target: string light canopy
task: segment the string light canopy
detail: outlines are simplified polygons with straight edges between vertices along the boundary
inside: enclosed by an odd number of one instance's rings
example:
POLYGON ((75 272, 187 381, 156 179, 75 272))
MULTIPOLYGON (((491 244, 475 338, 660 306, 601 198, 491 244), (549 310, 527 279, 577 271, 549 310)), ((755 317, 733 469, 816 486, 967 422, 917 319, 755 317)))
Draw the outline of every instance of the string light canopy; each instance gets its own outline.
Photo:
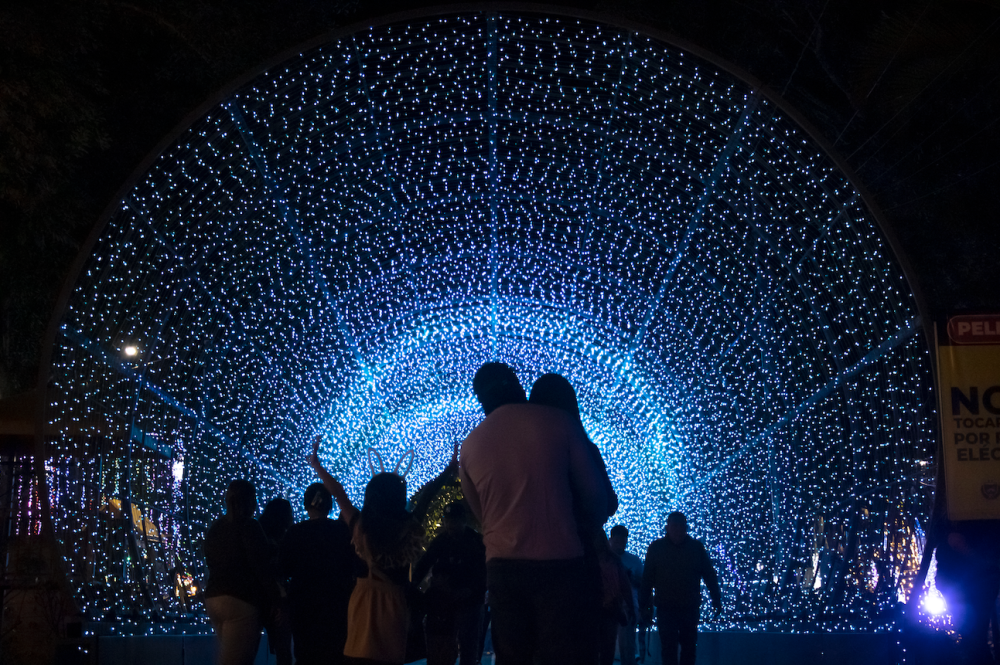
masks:
POLYGON ((501 11, 431 16, 345 32, 262 73, 205 113, 164 150, 106 221, 73 288, 54 350, 49 418, 74 428, 55 443, 47 463, 52 519, 68 550, 75 589, 89 616, 182 621, 198 612, 202 537, 233 477, 252 479, 262 500, 284 494, 296 505, 312 474, 303 459, 315 434, 325 435, 322 458, 359 503, 368 475, 367 450, 374 447, 390 465, 412 448, 411 491, 434 476, 482 415, 470 387, 474 372, 484 361, 507 361, 528 387, 543 372, 562 372, 578 389, 585 427, 602 452, 622 505, 613 522, 627 524, 637 554, 661 534, 667 512, 682 509, 719 566, 730 626, 806 620, 872 627, 885 625, 880 613, 909 591, 931 490, 922 480, 935 436, 930 366, 915 303, 899 266, 858 191, 835 163, 772 98, 715 64, 640 31, 577 18, 501 11))

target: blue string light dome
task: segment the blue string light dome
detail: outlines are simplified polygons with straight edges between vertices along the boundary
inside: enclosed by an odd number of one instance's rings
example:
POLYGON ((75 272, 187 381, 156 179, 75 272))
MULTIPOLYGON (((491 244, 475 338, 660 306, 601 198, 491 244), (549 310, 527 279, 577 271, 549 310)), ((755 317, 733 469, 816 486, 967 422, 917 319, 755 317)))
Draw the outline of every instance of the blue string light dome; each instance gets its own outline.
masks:
POLYGON ((483 417, 470 387, 477 366, 497 359, 513 366, 527 387, 544 372, 561 372, 577 387, 585 426, 606 460, 635 553, 661 534, 667 512, 682 509, 719 566, 730 621, 744 625, 817 607, 852 618, 864 607, 886 607, 904 593, 915 569, 930 489, 922 482, 935 435, 931 373, 917 309, 902 271, 857 189, 827 153, 767 94, 708 60, 642 32, 589 19, 500 11, 431 16, 351 30, 270 68, 209 109, 158 156, 105 222, 73 287, 53 353, 49 420, 64 427, 47 461, 52 518, 69 551, 77 594, 92 616, 182 617, 197 610, 201 539, 208 523, 223 512, 223 489, 236 476, 254 480, 261 500, 284 494, 295 504, 313 478, 304 458, 314 434, 324 434, 323 460, 360 502, 372 447, 391 465, 412 448, 411 491, 438 473, 456 443, 483 417))

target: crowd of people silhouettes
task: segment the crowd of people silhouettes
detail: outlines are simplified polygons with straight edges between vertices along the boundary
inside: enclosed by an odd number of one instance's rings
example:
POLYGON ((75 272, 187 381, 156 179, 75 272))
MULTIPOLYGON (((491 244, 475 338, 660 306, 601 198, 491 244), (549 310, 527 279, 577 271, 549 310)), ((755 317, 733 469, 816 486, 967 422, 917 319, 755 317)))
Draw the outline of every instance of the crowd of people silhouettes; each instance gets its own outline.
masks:
POLYGON ((504 363, 485 363, 476 373, 472 387, 486 417, 454 451, 449 464, 409 502, 405 478, 394 472, 373 473, 359 509, 319 460, 320 435, 307 459, 320 481, 307 487, 302 501, 308 519, 295 524, 291 504, 281 497, 269 502, 257 520, 255 487, 245 479, 233 480, 226 493, 226 512, 206 533, 204 551, 209 574, 205 589, 205 606, 217 636, 219 665, 249 665, 256 657, 263 627, 278 665, 303 664, 401 665, 426 656, 428 665, 478 665, 489 624, 496 665, 612 665, 617 651, 622 665, 646 661, 646 628, 651 625, 655 606, 664 664, 694 664, 702 581, 707 585, 715 612, 721 612, 721 597, 715 571, 703 544, 688 535, 686 516, 676 511, 667 518, 666 536, 650 544, 644 561, 626 551, 629 530, 618 524, 607 537, 603 528, 619 505, 600 452, 583 429, 576 393, 565 377, 548 373, 534 382, 529 399, 513 370, 504 363), (437 536, 427 544, 423 524, 431 501, 445 484, 459 478, 464 499, 445 506, 437 536), (330 518, 335 503, 340 516, 330 518))

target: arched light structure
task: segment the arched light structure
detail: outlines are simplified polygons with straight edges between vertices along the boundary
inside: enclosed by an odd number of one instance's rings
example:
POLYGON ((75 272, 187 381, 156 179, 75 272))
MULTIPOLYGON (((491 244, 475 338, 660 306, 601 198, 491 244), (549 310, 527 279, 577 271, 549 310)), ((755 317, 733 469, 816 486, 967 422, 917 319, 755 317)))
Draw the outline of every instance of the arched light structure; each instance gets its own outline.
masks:
POLYGON ((578 389, 586 428, 605 456, 637 553, 660 534, 668 511, 683 509, 720 567, 730 614, 737 622, 807 607, 854 608, 868 596, 886 604, 906 587, 929 491, 918 481, 934 435, 930 370, 914 299, 870 212, 849 179, 773 99, 710 62, 644 33, 591 20, 522 13, 469 12, 380 25, 341 35, 267 70, 208 111, 163 151, 107 220, 74 286, 54 351, 49 418, 67 428, 48 464, 54 523, 69 547, 79 594, 92 614, 177 613, 175 565, 199 572, 201 537, 232 477, 251 477, 263 499, 282 493, 296 501, 312 476, 303 458, 315 433, 325 434, 323 458, 360 501, 370 446, 391 462, 414 448, 411 489, 433 476, 481 415, 469 384, 484 361, 508 361, 528 387, 542 372, 563 372, 578 389))

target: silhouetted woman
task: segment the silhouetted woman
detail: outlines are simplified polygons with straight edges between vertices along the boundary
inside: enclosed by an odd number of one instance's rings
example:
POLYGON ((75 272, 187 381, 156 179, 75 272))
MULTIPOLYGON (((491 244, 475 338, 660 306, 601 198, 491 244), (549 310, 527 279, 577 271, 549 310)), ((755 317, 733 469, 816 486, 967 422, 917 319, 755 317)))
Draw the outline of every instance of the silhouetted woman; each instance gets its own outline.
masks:
MULTIPOLYGON (((626 572, 619 558, 611 550, 601 525, 585 524, 581 521, 580 534, 584 547, 585 558, 591 579, 587 582, 594 587, 595 601, 601 608, 595 612, 597 619, 595 649, 598 653, 600 665, 612 665, 614 658, 618 624, 624 625, 634 620, 634 610, 631 591, 626 572)), ((532 386, 529 403, 556 408, 571 414, 579 424, 590 453, 602 471, 609 517, 617 511, 618 499, 608 476, 605 464, 598 448, 587 436, 583 429, 576 393, 569 381, 559 374, 551 373, 541 376, 532 386)), ((581 509, 577 506, 578 515, 581 509)))
POLYGON ((205 605, 218 640, 218 653, 217 662, 221 665, 250 665, 254 661, 259 645, 263 616, 275 606, 279 596, 279 589, 272 561, 272 549, 261 526, 254 518, 257 508, 254 484, 246 480, 238 479, 231 482, 226 492, 226 515, 212 523, 205 537, 204 550, 209 575, 205 590, 205 605))
MULTIPOLYGON (((560 409, 572 415, 583 429, 577 396, 575 390, 567 379, 559 374, 549 373, 539 377, 532 386, 529 403, 544 406, 548 406, 560 409)), ((618 507, 618 498, 609 478, 604 460, 598 448, 584 432, 584 437, 587 442, 589 451, 601 469, 607 497, 608 517, 614 514, 618 507)))
MULTIPOLYGON (((363 507, 360 511, 352 504, 340 482, 324 469, 317 456, 321 436, 317 437, 308 460, 341 509, 341 517, 352 528, 355 550, 368 566, 368 576, 359 579, 352 593, 348 613, 348 634, 344 653, 352 662, 370 665, 401 665, 405 662, 409 616, 407 593, 410 580, 410 567, 422 555, 424 544, 424 530, 418 517, 406 510, 407 494, 405 479, 395 473, 378 473, 366 485, 363 507)), ((452 461, 436 481, 457 472, 457 460, 454 454, 452 461)))
MULTIPOLYGON (((268 638, 269 651, 276 657, 276 665, 292 665, 291 634, 287 603, 287 583, 281 578, 282 593, 278 605, 265 614, 263 622, 268 638)), ((277 548, 285 534, 294 523, 294 515, 290 502, 282 497, 276 497, 267 503, 261 513, 259 521, 270 543, 272 550, 272 562, 277 565, 277 548)))

